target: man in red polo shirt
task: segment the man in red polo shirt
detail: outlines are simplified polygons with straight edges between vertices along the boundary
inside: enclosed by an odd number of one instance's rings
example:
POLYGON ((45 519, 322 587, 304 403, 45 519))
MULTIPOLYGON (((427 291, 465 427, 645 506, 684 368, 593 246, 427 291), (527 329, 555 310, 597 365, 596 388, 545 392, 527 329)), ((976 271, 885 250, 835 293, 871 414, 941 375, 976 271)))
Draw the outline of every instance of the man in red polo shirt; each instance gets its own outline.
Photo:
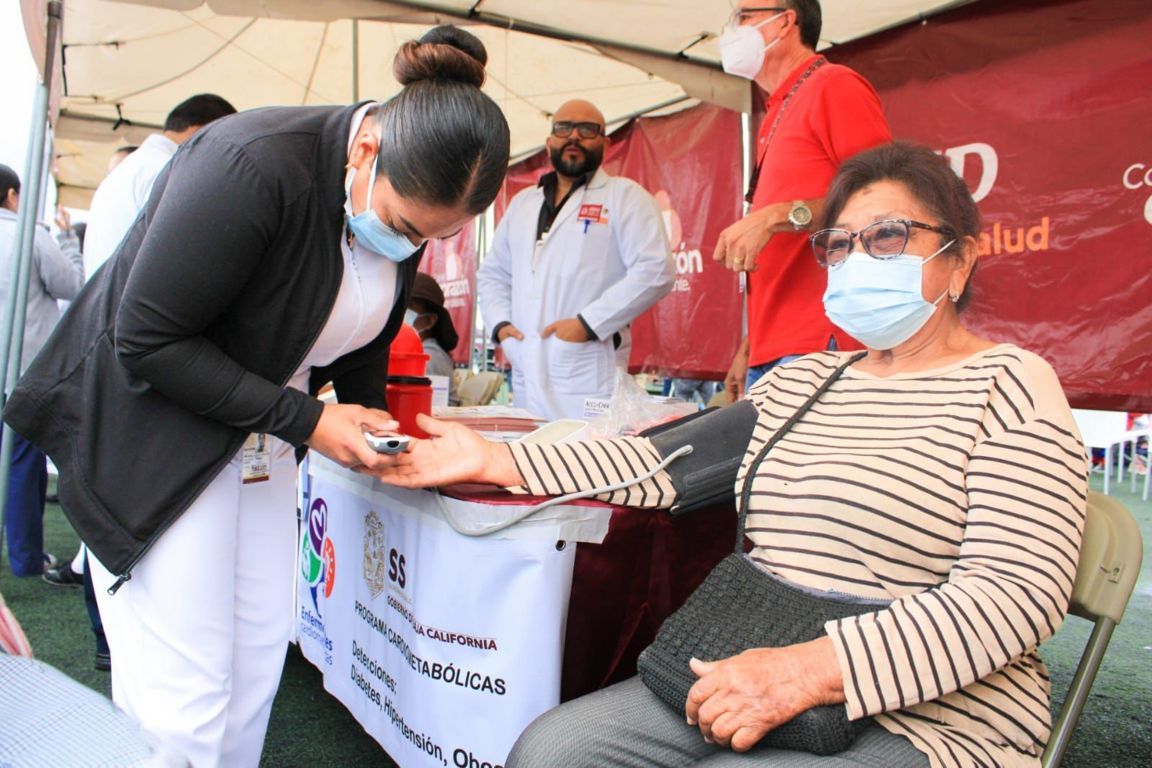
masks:
POLYGON ((829 348, 854 349, 860 345, 828 321, 821 304, 827 278, 808 248, 809 224, 820 216, 827 187, 840 164, 855 153, 892 140, 876 91, 860 75, 815 53, 823 21, 819 0, 740 0, 719 41, 725 71, 753 80, 767 95, 766 111, 755 148, 756 163, 751 186, 751 212, 721 233, 713 258, 732 270, 747 273, 748 331, 726 377, 726 388, 735 399, 770 368, 804 354, 829 348))

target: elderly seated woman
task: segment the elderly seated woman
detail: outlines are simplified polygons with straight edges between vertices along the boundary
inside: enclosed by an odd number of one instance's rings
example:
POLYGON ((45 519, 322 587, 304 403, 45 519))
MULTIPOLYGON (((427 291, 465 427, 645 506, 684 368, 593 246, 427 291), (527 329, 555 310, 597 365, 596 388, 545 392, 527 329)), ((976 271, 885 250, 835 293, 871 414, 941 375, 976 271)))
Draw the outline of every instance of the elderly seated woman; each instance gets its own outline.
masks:
MULTIPOLYGON (((971 333, 959 320, 975 269, 980 219, 971 195, 943 159, 924 147, 897 143, 868 150, 845 163, 832 184, 812 248, 829 281, 823 303, 830 318, 868 347, 866 353, 821 352, 775 368, 750 389, 743 404, 752 422, 736 486, 752 471, 746 532, 752 546, 749 556, 766 573, 799 587, 878 599, 877 610, 828 622, 817 639, 779 648, 754 648, 713 662, 690 661, 697 678, 685 701, 686 719, 635 678, 547 711, 523 733, 508 759, 507 766, 1035 766, 1050 733, 1048 676, 1036 648, 1060 626, 1073 585, 1086 505, 1086 467, 1082 445, 1056 375, 1044 360, 1011 344, 994 342, 971 333), (761 745, 766 733, 817 705, 842 705, 851 720, 873 719, 847 750, 828 758, 761 745), (851 363, 755 467, 750 459, 845 361, 851 363)), ((654 468, 663 460, 654 440, 642 437, 555 446, 490 444, 462 427, 428 419, 420 423, 431 434, 379 474, 387 482, 410 487, 474 480, 524 488, 537 495, 559 494, 605 485, 654 468)), ((676 504, 675 462, 640 484, 602 496, 613 503, 662 508, 676 504)), ((710 432, 695 446, 707 453, 710 432)))

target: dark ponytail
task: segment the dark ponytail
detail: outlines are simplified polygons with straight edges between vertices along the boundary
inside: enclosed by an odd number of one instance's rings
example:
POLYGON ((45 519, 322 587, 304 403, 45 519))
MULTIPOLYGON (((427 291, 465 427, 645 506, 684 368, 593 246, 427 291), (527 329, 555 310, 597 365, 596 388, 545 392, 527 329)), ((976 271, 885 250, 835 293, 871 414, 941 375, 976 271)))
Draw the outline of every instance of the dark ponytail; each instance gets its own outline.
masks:
POLYGON ((507 121, 496 103, 479 89, 485 79, 486 50, 477 37, 452 25, 433 28, 418 40, 405 43, 394 58, 393 73, 404 89, 380 108, 379 121, 381 131, 380 172, 387 177, 398 194, 408 199, 439 206, 463 205, 469 213, 482 213, 496 197, 508 166, 510 139, 507 121))

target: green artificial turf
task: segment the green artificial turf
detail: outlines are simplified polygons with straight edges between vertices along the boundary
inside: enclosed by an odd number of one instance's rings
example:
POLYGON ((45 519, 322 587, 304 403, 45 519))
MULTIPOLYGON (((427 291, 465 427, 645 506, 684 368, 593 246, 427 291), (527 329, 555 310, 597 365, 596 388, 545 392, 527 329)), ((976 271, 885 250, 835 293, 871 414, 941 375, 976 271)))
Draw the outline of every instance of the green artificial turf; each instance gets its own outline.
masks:
MULTIPOLYGON (((1117 629, 1078 728, 1064 760, 1064 768, 1147 768, 1152 765, 1152 555, 1146 555, 1139 581, 1122 624, 1117 629)), ((321 675, 292 647, 288 654, 282 682, 273 710, 262 765, 279 768, 319 768, 323 766, 378 766, 389 768, 395 765, 371 737, 367 736, 343 706, 323 690, 321 675)), ((0 591, 23 626, 38 657, 95 690, 110 695, 109 675, 93 669, 94 645, 80 589, 52 586, 39 579, 15 579, 9 572, 5 553, 0 581, 0 591)), ((1074 617, 1041 649, 1052 675, 1055 706, 1062 700, 1090 630, 1089 623, 1074 617)), ((46 549, 62 558, 74 554, 78 540, 57 505, 49 505, 45 518, 46 549)), ((1152 502, 1142 502, 1124 481, 1112 493, 1132 511, 1139 523, 1146 543, 1152 540, 1152 502)), ((1092 476, 1093 488, 1099 489, 1099 476, 1092 476)))

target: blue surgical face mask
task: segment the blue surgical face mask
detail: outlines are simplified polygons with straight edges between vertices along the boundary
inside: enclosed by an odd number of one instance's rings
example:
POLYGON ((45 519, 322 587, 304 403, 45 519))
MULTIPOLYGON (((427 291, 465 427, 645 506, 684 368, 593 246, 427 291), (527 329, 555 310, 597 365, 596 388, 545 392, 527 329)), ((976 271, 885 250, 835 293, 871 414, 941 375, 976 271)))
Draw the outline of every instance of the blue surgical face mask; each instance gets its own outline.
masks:
POLYGON ((823 299, 826 314, 833 323, 871 349, 889 350, 905 342, 924 326, 946 294, 947 289, 933 302, 926 301, 922 294, 923 266, 951 244, 950 242, 927 258, 911 255, 902 255, 886 259, 876 259, 864 252, 853 252, 843 262, 828 271, 827 287, 823 299))
POLYGON ((416 323, 420 318, 428 316, 434 316, 434 313, 420 313, 412 309, 408 309, 405 313, 405 323, 417 330, 418 333, 422 336, 430 330, 430 327, 422 328, 416 328, 416 323))
POLYGON ((355 237, 358 244, 397 263, 403 262, 414 254, 420 246, 413 244, 408 238, 382 222, 371 205, 373 191, 377 176, 379 153, 373 161, 372 175, 368 187, 364 210, 358 214, 353 214, 350 199, 352 183, 355 176, 355 170, 350 173, 346 186, 347 210, 346 222, 349 232, 355 237))

